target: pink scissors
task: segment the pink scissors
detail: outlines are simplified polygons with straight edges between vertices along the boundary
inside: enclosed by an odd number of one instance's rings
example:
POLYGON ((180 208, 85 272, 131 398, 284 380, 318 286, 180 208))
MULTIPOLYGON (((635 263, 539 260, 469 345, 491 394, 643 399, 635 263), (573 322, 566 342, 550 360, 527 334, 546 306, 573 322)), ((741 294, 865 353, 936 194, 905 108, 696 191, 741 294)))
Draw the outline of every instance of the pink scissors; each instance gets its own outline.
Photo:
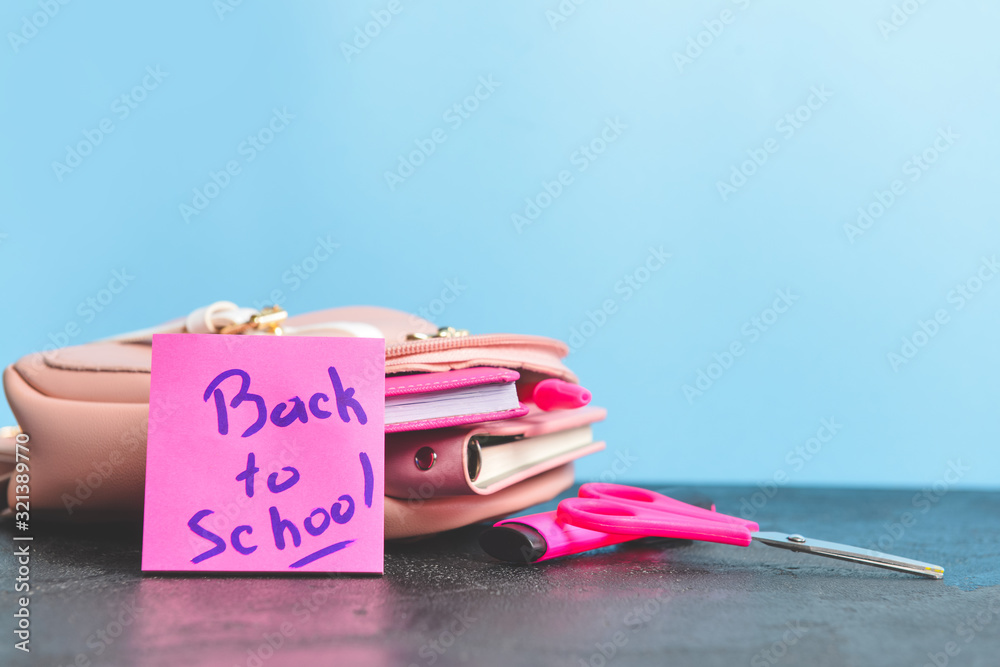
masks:
POLYGON ((944 573, 943 568, 931 564, 846 545, 804 538, 800 535, 775 532, 761 532, 757 523, 690 505, 649 490, 611 483, 590 483, 580 486, 579 497, 565 499, 558 504, 557 519, 567 524, 603 533, 644 537, 656 536, 714 542, 748 547, 754 540, 770 546, 835 558, 940 579, 944 573))

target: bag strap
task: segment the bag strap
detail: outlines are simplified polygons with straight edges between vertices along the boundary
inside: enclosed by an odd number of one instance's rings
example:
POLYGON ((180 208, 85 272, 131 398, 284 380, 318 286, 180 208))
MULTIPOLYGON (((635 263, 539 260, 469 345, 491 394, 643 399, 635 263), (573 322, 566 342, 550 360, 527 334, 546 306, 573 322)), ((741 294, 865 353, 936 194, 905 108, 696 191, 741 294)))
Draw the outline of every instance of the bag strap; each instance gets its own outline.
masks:
POLYGON ((0 427, 0 464, 8 464, 12 465, 16 463, 16 437, 21 433, 21 429, 16 426, 8 426, 4 427, 0 427))
POLYGON ((246 335, 272 335, 369 337, 384 338, 384 333, 373 325, 365 322, 336 321, 297 326, 283 326, 282 322, 287 318, 287 311, 277 306, 258 311, 251 308, 242 308, 233 302, 219 301, 193 311, 186 317, 171 321, 161 325, 117 335, 103 340, 115 342, 151 344, 153 334, 170 333, 233 334, 246 335))

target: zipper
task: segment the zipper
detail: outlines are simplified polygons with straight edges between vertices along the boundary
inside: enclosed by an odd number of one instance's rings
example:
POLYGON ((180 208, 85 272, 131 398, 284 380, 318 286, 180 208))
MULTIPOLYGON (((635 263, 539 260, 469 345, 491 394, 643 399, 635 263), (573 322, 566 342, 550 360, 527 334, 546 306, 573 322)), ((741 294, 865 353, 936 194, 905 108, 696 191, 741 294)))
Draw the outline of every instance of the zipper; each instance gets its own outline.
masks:
POLYGON ((389 346, 386 349, 386 359, 459 348, 476 347, 486 347, 498 345, 531 345, 557 349, 564 355, 568 352, 562 352, 564 344, 559 341, 539 336, 535 336, 512 334, 488 334, 484 335, 472 335, 457 337, 431 338, 389 346))

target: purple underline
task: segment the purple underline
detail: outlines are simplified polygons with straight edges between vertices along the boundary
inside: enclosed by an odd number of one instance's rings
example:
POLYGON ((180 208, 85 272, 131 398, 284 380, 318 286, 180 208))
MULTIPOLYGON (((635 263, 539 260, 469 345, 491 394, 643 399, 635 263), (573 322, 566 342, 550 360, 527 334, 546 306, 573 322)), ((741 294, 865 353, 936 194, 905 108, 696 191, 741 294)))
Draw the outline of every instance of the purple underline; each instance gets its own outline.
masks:
POLYGON ((291 564, 289 567, 293 568, 297 568, 301 567, 344 548, 355 540, 346 540, 334 544, 319 550, 291 564))

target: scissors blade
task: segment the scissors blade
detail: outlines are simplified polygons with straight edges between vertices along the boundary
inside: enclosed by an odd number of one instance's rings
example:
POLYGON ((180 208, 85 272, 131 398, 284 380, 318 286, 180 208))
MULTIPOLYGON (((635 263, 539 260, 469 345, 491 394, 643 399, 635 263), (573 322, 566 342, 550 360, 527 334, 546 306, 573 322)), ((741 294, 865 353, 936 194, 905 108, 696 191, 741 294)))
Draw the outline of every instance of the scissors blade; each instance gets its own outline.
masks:
POLYGON ((751 538, 769 546, 807 553, 884 568, 896 571, 905 572, 936 579, 943 579, 944 569, 936 565, 848 545, 806 538, 800 535, 775 532, 756 532, 751 538))

